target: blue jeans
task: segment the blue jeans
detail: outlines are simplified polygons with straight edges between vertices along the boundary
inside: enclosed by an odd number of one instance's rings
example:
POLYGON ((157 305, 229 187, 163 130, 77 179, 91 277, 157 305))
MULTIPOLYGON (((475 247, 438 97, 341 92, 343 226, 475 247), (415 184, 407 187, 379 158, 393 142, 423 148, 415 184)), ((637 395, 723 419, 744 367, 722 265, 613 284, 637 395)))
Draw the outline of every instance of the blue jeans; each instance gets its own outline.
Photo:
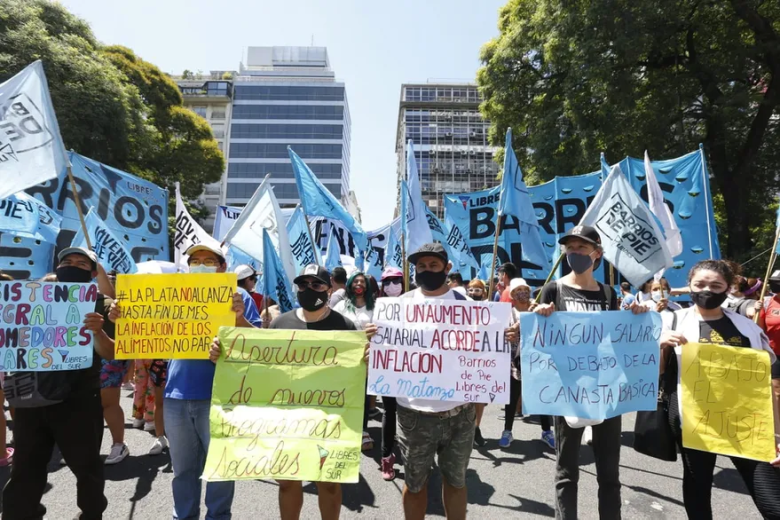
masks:
MULTIPOLYGON (((198 520, 200 516, 201 476, 204 469, 210 438, 210 400, 185 400, 164 398, 164 417, 166 434, 170 442, 170 454, 174 475, 172 486, 174 505, 173 520, 198 520)), ((207 510, 206 520, 230 520, 232 503, 234 495, 235 482, 207 482, 205 502, 207 510)))

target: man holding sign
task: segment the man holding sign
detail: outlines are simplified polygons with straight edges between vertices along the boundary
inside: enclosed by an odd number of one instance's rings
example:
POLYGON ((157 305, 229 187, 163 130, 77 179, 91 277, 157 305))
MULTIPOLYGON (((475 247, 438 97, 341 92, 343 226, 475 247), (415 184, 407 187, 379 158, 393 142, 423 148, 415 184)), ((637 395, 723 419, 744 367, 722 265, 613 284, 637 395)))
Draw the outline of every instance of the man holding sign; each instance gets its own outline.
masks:
MULTIPOLYGON (((59 264, 56 270, 58 284, 45 284, 41 282, 14 282, 36 291, 29 296, 29 303, 54 302, 47 306, 52 312, 59 301, 69 309, 56 311, 62 316, 51 315, 44 321, 48 326, 56 317, 59 332, 53 336, 67 342, 76 316, 72 311, 74 299, 85 301, 88 294, 93 292, 92 304, 94 311, 83 315, 83 327, 79 333, 85 337, 85 344, 95 351, 83 369, 64 369, 61 362, 59 371, 39 372, 14 371, 5 378, 4 387, 9 403, 16 408, 14 422, 15 454, 10 478, 3 492, 3 517, 8 519, 41 518, 47 513, 41 501, 47 481, 47 467, 54 445, 58 446, 66 462, 77 479, 77 503, 83 518, 101 518, 107 506, 104 490, 103 462, 99 456, 103 435, 103 412, 100 393, 101 359, 114 359, 114 326, 105 317, 112 301, 98 293, 96 285, 86 285, 98 275, 97 257, 89 250, 69 247, 59 254, 59 264), (64 300, 58 297, 63 282, 71 286, 64 300), (79 297, 81 290, 86 298, 79 297)), ((59 361, 70 356, 65 348, 56 348, 59 361)), ((6 295, 15 293, 10 286, 8 292, 2 291, 6 295)), ((34 323, 35 318, 32 312, 29 322, 34 323)), ((45 332, 41 342, 47 343, 45 332)))
MULTIPOLYGON (((560 280, 549 283, 542 288, 541 303, 535 311, 539 315, 550 316, 555 310, 587 312, 618 311, 618 300, 614 288, 606 286, 594 278, 593 271, 599 267, 603 254, 600 234, 591 226, 576 226, 559 240, 572 271, 560 280)), ((556 518, 577 520, 578 516, 579 453, 585 422, 573 418, 555 417, 556 471, 555 483, 556 495, 556 518)), ((620 442, 622 421, 620 415, 593 425, 593 446, 599 484, 599 513, 601 518, 620 518, 621 503, 619 474, 620 442)), ((632 304, 630 308, 636 314, 647 312, 648 308, 632 304)))

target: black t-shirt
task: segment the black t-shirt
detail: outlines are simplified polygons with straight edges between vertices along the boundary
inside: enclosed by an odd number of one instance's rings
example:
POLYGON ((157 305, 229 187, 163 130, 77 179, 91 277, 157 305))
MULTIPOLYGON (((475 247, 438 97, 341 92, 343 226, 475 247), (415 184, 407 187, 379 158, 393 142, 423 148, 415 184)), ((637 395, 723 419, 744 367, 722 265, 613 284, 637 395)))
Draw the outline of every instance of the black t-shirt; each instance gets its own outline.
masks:
POLYGON ((329 314, 323 319, 315 322, 306 322, 300 319, 297 315, 297 310, 292 310, 281 315, 272 321, 269 328, 273 329, 294 330, 344 331, 357 330, 355 324, 338 312, 331 310, 329 314))
POLYGON ((740 334, 739 330, 728 317, 724 316, 716 320, 712 320, 708 321, 704 320, 700 322, 700 334, 699 343, 705 343, 718 344, 739 347, 749 347, 751 346, 748 338, 740 334))
POLYGON ((556 311, 580 312, 587 312, 613 310, 618 310, 618 299, 614 288, 599 283, 600 289, 595 291, 576 289, 559 282, 550 282, 544 286, 541 293, 540 302, 545 304, 554 303, 556 311))

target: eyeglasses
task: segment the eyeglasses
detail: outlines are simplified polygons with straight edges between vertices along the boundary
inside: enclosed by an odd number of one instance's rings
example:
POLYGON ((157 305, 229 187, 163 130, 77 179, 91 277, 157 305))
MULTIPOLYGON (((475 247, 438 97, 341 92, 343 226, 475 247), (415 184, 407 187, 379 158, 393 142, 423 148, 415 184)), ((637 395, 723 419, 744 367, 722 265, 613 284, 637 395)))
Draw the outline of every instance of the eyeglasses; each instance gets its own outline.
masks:
POLYGON ((193 266, 199 266, 201 265, 209 267, 217 267, 221 264, 217 261, 212 259, 206 259, 202 261, 197 259, 191 259, 188 263, 188 265, 193 266))
POLYGON ((329 287, 328 285, 318 281, 301 281, 296 284, 299 292, 306 289, 306 288, 310 288, 317 292, 321 292, 326 291, 329 287))

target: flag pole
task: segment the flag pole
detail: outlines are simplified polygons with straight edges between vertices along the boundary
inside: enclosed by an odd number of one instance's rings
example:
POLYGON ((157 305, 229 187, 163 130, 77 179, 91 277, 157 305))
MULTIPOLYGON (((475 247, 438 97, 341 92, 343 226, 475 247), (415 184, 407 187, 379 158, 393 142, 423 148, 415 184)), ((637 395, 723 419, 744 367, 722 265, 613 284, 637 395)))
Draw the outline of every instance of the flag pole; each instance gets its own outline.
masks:
POLYGON ((410 273, 409 264, 406 253, 405 242, 405 233, 402 233, 401 238, 402 260, 403 265, 403 269, 404 291, 410 291, 410 273))
POLYGON ((496 226, 496 230, 494 240, 492 256, 492 266, 491 271, 489 274, 489 288, 488 297, 492 302, 494 286, 495 269, 497 254, 499 235, 500 237, 501 229, 502 215, 498 215, 496 226))
MULTIPOLYGON (((762 287, 760 297, 758 301, 763 302, 766 295, 766 291, 768 286, 768 281, 770 276, 777 257, 777 246, 780 239, 780 227, 778 227, 776 231, 775 237, 766 273, 762 287)), ((759 318, 760 313, 756 312, 753 319, 756 324, 759 318)))
MULTIPOLYGON (((545 285, 550 282, 557 270, 561 263, 565 255, 562 251, 552 268, 544 284, 545 285)), ((536 304, 537 302, 538 304, 541 296, 541 292, 540 290, 535 299, 536 304)))
POLYGON ((80 222, 84 235, 87 246, 90 251, 92 250, 92 245, 90 239, 81 205, 81 201, 79 196, 74 177, 72 173, 71 161, 66 152, 65 155, 67 173, 72 192, 74 199, 74 203, 76 207, 80 222))

